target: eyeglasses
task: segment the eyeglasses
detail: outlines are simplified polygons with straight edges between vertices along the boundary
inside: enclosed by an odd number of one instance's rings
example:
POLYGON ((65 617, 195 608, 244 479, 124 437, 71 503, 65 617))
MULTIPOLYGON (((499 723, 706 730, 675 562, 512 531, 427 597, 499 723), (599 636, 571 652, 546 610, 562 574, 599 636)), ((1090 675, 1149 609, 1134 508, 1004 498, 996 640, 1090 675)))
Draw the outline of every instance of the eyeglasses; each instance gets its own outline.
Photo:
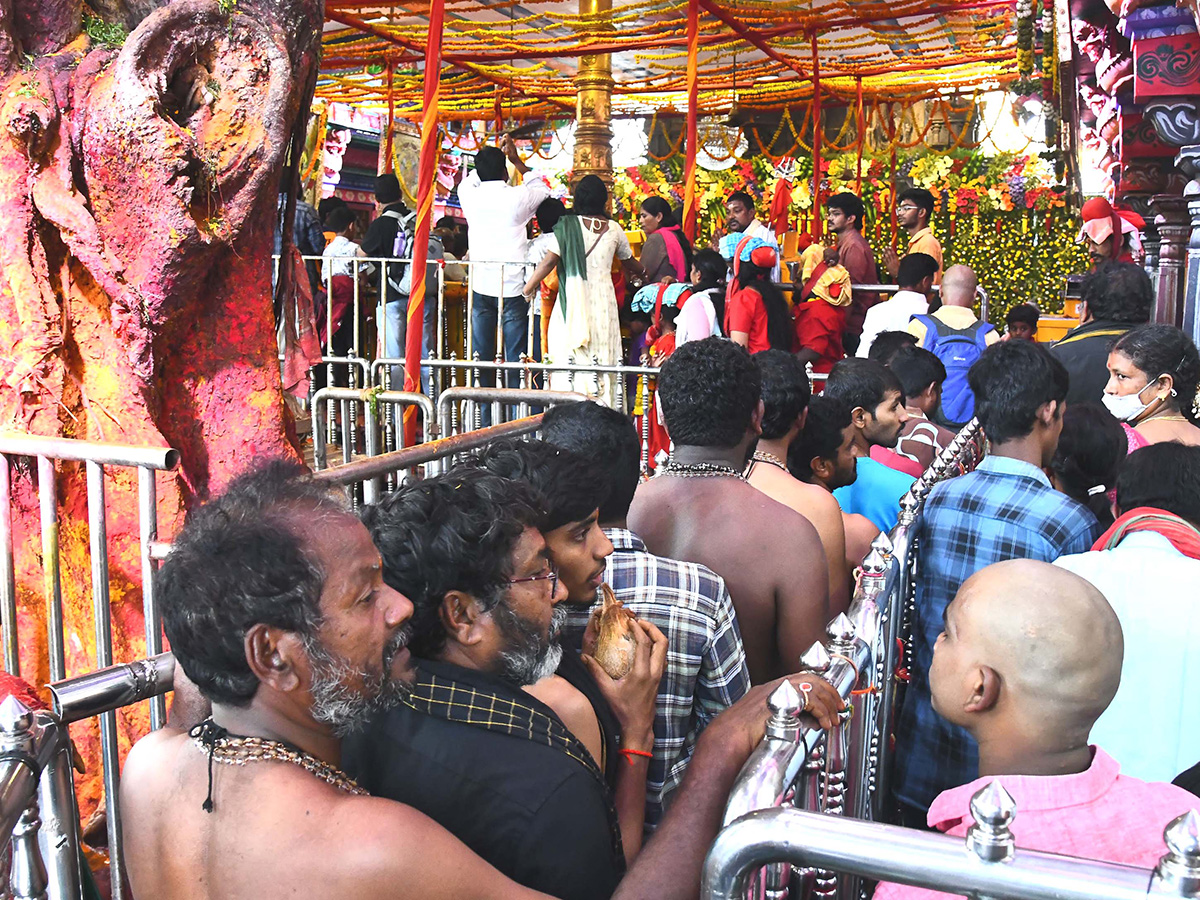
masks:
POLYGON ((511 585, 549 580, 551 589, 551 597, 556 592, 559 578, 559 575, 556 569, 550 568, 547 572, 527 577, 508 579, 507 583, 511 585))
POLYGON ((913 211, 919 209, 918 207, 910 205, 904 205, 897 207, 897 212, 904 212, 913 211))

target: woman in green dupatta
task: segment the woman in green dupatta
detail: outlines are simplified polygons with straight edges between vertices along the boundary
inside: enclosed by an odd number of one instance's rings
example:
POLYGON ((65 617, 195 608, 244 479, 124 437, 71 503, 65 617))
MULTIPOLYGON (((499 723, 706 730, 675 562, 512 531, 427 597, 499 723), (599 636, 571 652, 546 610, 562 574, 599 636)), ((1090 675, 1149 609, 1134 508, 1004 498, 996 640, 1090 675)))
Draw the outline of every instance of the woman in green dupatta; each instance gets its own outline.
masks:
MULTIPOLYGON (((575 189, 573 207, 555 226, 547 254, 535 269, 525 285, 525 297, 533 296, 542 281, 557 264, 559 268, 559 295, 551 314, 547 337, 547 361, 556 364, 620 366, 623 357, 616 296, 612 279, 613 257, 619 258, 629 280, 640 285, 645 279, 645 270, 634 257, 625 234, 618 224, 607 216, 607 189, 600 177, 589 175, 581 179, 575 189)), ((600 375, 597 398, 612 408, 624 410, 625 402, 615 376, 600 375)), ((570 373, 551 373, 549 386, 556 390, 572 390, 570 373)))

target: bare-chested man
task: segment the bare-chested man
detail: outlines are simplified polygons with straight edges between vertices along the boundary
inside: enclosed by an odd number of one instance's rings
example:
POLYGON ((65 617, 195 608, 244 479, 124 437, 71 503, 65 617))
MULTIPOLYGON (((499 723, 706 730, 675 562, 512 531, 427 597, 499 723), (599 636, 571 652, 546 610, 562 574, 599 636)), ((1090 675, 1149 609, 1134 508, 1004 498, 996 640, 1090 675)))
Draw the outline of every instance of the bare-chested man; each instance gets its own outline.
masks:
POLYGON ((789 448, 799 434, 805 418, 811 395, 809 380, 804 366, 796 356, 781 350, 770 349, 754 355, 762 373, 762 398, 764 409, 761 434, 746 473, 749 483, 772 498, 801 514, 813 524, 819 534, 828 564, 830 591, 830 613, 834 615, 847 607, 850 599, 849 575, 845 565, 846 537, 840 508, 829 491, 797 479, 789 473, 787 465, 789 448))
MULTIPOLYGON (((788 460, 789 470, 797 479, 818 487, 830 494, 838 488, 854 483, 857 477, 858 448, 856 443, 858 432, 849 405, 825 396, 811 399, 802 430, 790 446, 788 460)), ((881 530, 865 516, 842 512, 845 540, 845 563, 848 574, 860 566, 873 541, 881 530)))
MULTIPOLYGON (((212 704, 212 720, 191 736, 175 728, 162 729, 139 741, 128 757, 122 781, 123 832, 132 891, 143 900, 260 900, 273 897, 448 900, 544 898, 504 877, 431 819, 400 803, 361 795, 339 771, 340 737, 371 712, 395 701, 413 675, 406 644, 412 603, 383 583, 381 561, 365 527, 325 491, 299 476, 300 468, 276 462, 232 482, 224 495, 191 515, 160 573, 159 588, 167 634, 182 670, 212 704)), ((725 800, 739 769, 762 735, 767 713, 765 686, 716 719, 699 742, 687 780, 660 831, 667 842, 649 846, 621 885, 621 897, 695 897, 702 860, 719 827, 725 800)), ((831 727, 841 703, 827 683, 805 675, 812 688, 809 710, 824 727, 831 727)))
POLYGON ((627 520, 652 553, 704 564, 725 579, 735 606, 752 682, 758 684, 798 667, 798 656, 823 635, 829 616, 829 576, 819 534, 807 519, 747 484, 742 474, 762 421, 761 376, 758 365, 743 348, 728 341, 712 338, 682 346, 668 360, 661 372, 658 389, 669 432, 675 445, 671 460, 656 477, 638 488, 627 520))

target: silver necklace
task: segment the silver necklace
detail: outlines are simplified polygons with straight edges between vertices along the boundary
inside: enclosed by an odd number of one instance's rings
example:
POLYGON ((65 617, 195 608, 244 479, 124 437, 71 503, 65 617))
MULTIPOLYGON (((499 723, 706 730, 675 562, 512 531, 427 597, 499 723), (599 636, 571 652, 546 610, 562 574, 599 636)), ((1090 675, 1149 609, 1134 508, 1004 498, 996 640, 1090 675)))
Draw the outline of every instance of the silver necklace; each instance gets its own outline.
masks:
POLYGON ((755 450, 752 456, 752 460, 756 462, 760 462, 774 466, 786 472, 788 471, 786 462, 773 454, 766 451, 755 450))
POLYGON ((212 810, 211 762, 241 766, 254 761, 272 761, 285 762, 298 766, 329 785, 353 795, 368 795, 368 792, 338 768, 327 763, 306 752, 277 741, 255 736, 230 735, 226 730, 214 724, 211 718, 192 729, 190 735, 195 745, 209 755, 210 766, 209 781, 209 796, 205 803, 206 810, 212 810))
POLYGON ((658 469, 660 475, 672 475, 682 477, 718 477, 725 476, 745 480, 744 474, 734 467, 724 464, 702 462, 690 464, 684 464, 669 462, 658 469))

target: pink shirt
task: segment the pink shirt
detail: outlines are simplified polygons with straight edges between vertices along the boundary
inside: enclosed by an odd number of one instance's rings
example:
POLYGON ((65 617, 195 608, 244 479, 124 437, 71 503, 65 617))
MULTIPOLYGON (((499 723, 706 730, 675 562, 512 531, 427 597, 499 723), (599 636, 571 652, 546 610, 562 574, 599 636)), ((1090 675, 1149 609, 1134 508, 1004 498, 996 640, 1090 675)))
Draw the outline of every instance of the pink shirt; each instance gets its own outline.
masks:
MULTIPOLYGON (((973 822, 969 807, 972 795, 997 777, 1016 801, 1017 812, 1012 824, 1016 847, 1152 868, 1166 851, 1162 835, 1168 822, 1192 808, 1200 809, 1200 798, 1169 783, 1149 783, 1119 774, 1118 762, 1095 746, 1092 765, 1082 773, 1060 776, 988 775, 958 788, 942 792, 934 801, 928 813, 928 825, 947 834, 964 837, 973 822)), ((880 883, 873 900, 930 900, 953 895, 891 883, 880 883)))

